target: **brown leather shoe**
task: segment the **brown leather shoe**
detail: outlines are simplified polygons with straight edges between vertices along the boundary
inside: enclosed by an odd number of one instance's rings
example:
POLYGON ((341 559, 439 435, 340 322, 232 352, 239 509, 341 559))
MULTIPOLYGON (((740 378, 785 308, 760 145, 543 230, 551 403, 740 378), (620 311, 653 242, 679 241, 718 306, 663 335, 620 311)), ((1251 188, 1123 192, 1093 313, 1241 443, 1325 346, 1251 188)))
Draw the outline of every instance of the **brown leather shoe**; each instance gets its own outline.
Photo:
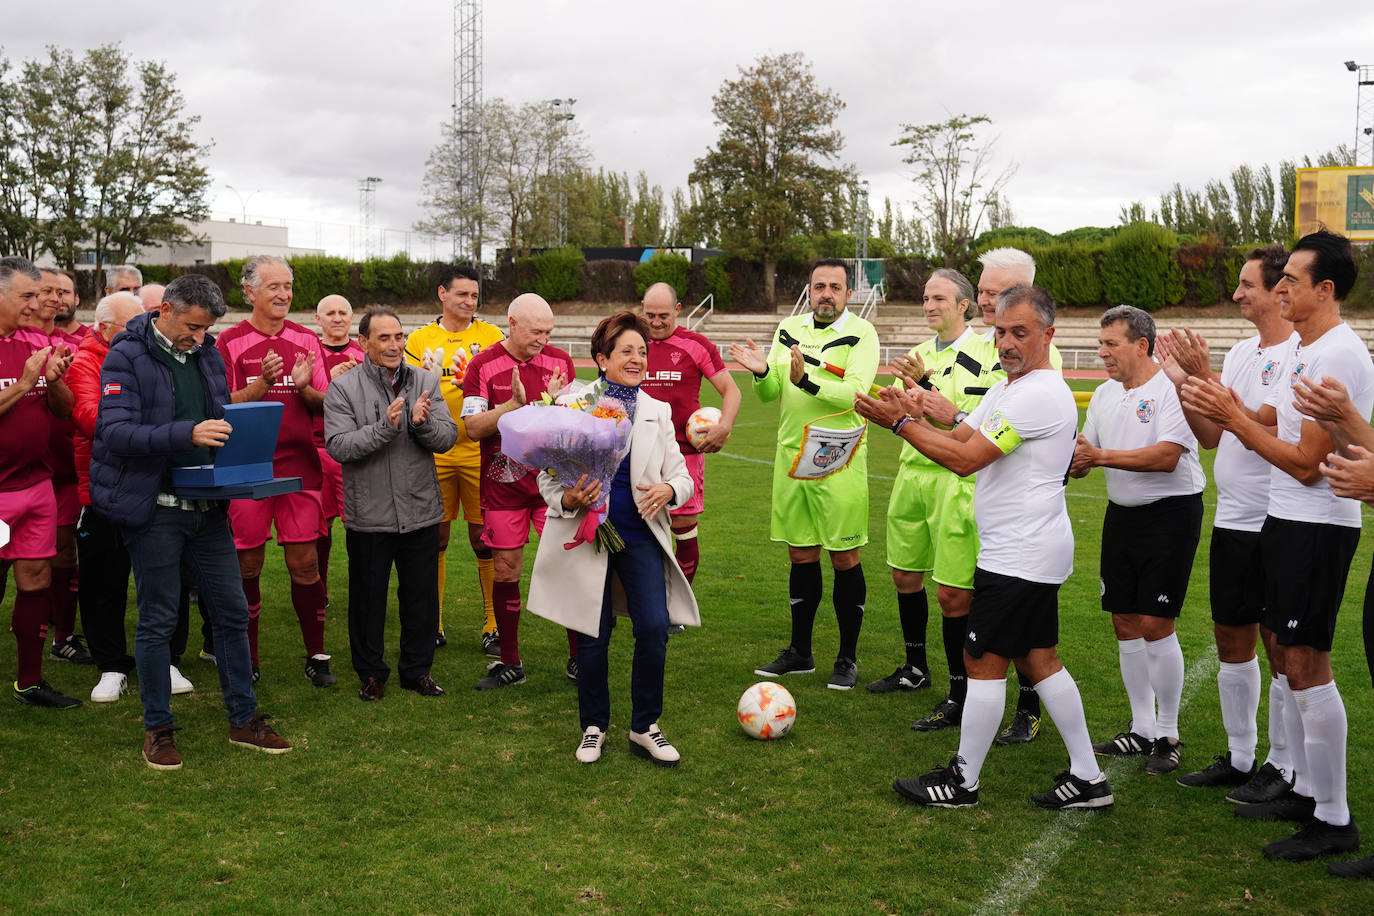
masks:
POLYGON ((229 741, 233 743, 271 754, 284 754, 292 749, 290 742, 278 735, 266 722, 271 716, 260 714, 243 726, 231 726, 229 741))
POLYGON ((182 768, 182 759, 176 746, 174 736, 175 728, 168 726, 145 730, 145 743, 143 749, 143 755, 148 767, 159 770, 176 770, 182 768))
POLYGON ((359 699, 363 701, 374 701, 378 700, 383 696, 384 690, 383 685, 380 680, 374 677, 368 677, 363 682, 358 692, 359 699))
POLYGON ((401 680, 401 688, 414 691, 424 696, 436 697, 444 694, 443 688, 438 685, 429 674, 425 674, 411 681, 401 680))

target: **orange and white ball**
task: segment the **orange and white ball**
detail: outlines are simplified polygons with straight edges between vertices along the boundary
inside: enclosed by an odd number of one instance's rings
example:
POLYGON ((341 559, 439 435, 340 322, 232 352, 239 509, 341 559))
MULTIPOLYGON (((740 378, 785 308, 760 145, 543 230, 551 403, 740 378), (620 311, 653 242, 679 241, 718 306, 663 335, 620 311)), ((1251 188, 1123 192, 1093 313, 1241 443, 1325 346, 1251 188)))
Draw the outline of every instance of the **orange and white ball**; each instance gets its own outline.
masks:
POLYGON ((748 688, 740 698, 737 709, 738 721, 745 732, 752 737, 761 740, 770 740, 784 737, 793 725, 796 715, 795 699, 787 689, 774 682, 759 682, 748 688))

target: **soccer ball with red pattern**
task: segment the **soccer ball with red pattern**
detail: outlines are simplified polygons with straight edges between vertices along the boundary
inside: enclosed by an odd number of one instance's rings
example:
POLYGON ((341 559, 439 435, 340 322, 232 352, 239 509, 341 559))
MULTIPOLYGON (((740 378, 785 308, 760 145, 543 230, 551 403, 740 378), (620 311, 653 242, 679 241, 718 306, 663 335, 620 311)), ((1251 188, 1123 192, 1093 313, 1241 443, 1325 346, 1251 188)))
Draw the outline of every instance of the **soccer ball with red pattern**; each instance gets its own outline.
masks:
POLYGON ((794 698, 787 689, 774 682, 759 682, 748 688, 742 695, 738 703, 737 714, 741 727, 751 737, 762 740, 770 740, 780 738, 786 735, 795 721, 796 709, 794 698))
POLYGON ((699 450, 704 443, 705 437, 711 428, 721 421, 722 415, 720 409, 712 406, 705 406, 699 408, 691 414, 685 426, 687 439, 693 447, 699 450))

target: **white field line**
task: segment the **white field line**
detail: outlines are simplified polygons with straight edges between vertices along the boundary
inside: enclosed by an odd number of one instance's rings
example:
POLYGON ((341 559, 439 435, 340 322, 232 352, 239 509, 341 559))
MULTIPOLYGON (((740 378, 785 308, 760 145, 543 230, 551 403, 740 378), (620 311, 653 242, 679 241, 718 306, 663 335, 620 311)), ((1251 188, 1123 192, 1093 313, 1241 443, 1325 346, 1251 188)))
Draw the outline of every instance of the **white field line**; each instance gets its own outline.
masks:
MULTIPOLYGON (((1033 842, 1027 847, 1022 857, 996 883, 973 912, 979 916, 1012 912, 1018 910, 1025 898, 1035 891, 1042 877, 1054 868, 1060 858, 1071 849, 1078 839, 1080 828, 1087 823, 1081 812, 1064 812, 1033 842)), ((1214 679, 1219 664, 1214 644, 1189 667, 1186 673, 1180 708, 1180 716, 1202 685, 1214 679)), ((1104 769, 1110 780, 1116 775, 1115 771, 1126 768, 1129 760, 1113 758, 1104 769)))

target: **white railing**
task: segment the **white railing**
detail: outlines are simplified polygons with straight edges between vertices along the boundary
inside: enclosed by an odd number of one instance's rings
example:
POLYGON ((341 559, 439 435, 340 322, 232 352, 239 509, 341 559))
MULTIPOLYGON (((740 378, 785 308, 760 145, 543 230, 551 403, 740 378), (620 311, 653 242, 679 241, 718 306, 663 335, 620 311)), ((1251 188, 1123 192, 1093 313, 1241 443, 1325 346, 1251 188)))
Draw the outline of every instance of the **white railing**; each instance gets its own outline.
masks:
POLYGON ((697 330, 699 326, 709 320, 714 311, 714 294, 708 293, 705 298, 695 306, 685 319, 685 324, 692 330, 697 330), (700 317, 696 317, 701 311, 700 317))
MULTIPOLYGON (((878 304, 885 301, 885 291, 884 284, 880 283, 873 286, 867 286, 852 292, 849 308, 862 318, 868 320, 878 304)), ((794 304, 789 316, 794 316, 803 310, 803 306, 808 304, 808 295, 809 289, 804 288, 794 304)))

